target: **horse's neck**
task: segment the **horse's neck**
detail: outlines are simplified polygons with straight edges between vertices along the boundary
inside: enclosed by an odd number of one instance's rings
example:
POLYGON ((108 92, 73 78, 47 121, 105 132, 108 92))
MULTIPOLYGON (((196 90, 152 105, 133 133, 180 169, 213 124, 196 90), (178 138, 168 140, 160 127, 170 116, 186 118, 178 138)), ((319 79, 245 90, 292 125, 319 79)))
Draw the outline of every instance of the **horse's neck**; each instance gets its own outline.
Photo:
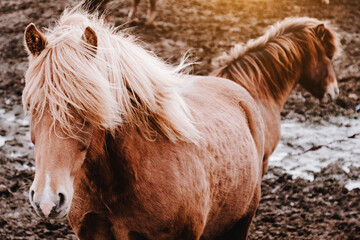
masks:
MULTIPOLYGON (((127 162, 122 153, 122 139, 119 137, 114 137, 109 134, 105 134, 100 137, 98 141, 90 147, 89 152, 83 166, 83 175, 81 181, 81 186, 90 189, 91 192, 101 197, 97 200, 100 201, 108 207, 114 202, 120 203, 122 197, 126 198, 129 192, 128 186, 129 186, 132 180, 132 175, 127 162), (120 196, 115 199, 112 196, 120 196), (113 195, 115 191, 117 194, 113 195)), ((116 134, 116 136, 121 136, 121 134, 116 134)))
POLYGON ((295 86, 298 82, 301 72, 299 67, 299 71, 294 73, 286 79, 287 83, 286 85, 287 87, 283 89, 282 90, 281 94, 278 95, 278 97, 274 98, 271 93, 270 94, 271 89, 268 89, 269 93, 267 95, 273 97, 267 98, 257 95, 253 95, 253 97, 258 104, 264 106, 263 111, 267 111, 269 115, 269 113, 280 115, 281 112, 286 102, 295 86))
POLYGON ((280 131, 281 113, 282 109, 293 89, 297 83, 301 72, 299 72, 293 75, 291 79, 287 79, 289 82, 287 89, 283 89, 281 96, 279 96, 279 99, 267 99, 257 96, 253 96, 253 97, 257 103, 263 119, 265 127, 265 137, 266 141, 265 146, 265 160, 271 155, 280 139, 280 131))

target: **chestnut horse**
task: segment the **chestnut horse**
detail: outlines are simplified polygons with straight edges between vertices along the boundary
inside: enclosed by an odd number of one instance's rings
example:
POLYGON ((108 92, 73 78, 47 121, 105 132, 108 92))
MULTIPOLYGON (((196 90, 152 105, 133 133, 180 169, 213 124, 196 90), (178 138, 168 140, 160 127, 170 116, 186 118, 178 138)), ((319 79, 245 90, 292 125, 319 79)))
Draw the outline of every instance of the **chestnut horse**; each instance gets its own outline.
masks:
POLYGON ((262 115, 265 126, 265 143, 264 166, 263 175, 267 172, 269 157, 274 150, 280 138, 280 131, 281 111, 294 86, 299 83, 316 97, 325 102, 332 100, 338 95, 339 91, 333 67, 331 61, 338 47, 338 40, 334 31, 316 19, 304 17, 300 18, 289 18, 275 24, 262 36, 245 44, 238 44, 231 50, 229 55, 225 54, 214 61, 216 68, 210 75, 227 78, 241 85, 250 93, 257 103, 262 115))
POLYGON ((26 84, 23 94, 23 104, 31 119, 31 139, 35 146, 35 178, 29 193, 30 202, 39 216, 50 218, 60 218, 68 215, 70 225, 80 239, 204 239, 227 238, 246 239, 249 227, 259 202, 262 173, 264 138, 264 128, 261 115, 253 98, 243 87, 229 80, 215 77, 198 77, 186 75, 181 70, 184 64, 177 68, 169 66, 139 46, 129 34, 117 32, 102 21, 76 8, 72 10, 66 10, 55 27, 42 35, 32 23, 25 29, 25 41, 29 55, 29 67, 26 74, 26 84))

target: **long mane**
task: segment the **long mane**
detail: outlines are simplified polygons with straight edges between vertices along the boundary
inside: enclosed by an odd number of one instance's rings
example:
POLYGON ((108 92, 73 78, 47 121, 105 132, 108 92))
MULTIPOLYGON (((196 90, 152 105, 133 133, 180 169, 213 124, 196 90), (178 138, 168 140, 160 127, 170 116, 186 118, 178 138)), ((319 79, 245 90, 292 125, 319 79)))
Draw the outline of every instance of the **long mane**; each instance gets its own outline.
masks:
POLYGON ((29 67, 25 77, 26 85, 23 94, 23 104, 26 111, 34 118, 40 118, 46 110, 53 118, 53 125, 58 124, 63 131, 71 137, 76 137, 75 121, 79 117, 94 126, 114 133, 123 124, 129 124, 138 128, 141 133, 149 139, 154 139, 156 135, 160 134, 173 141, 180 140, 191 142, 196 142, 199 138, 199 133, 194 124, 190 110, 180 94, 181 89, 187 84, 182 73, 183 63, 178 67, 171 66, 163 62, 152 53, 143 49, 133 37, 106 24, 101 17, 90 15, 80 8, 65 10, 56 26, 52 29, 48 29, 45 35, 47 42, 46 48, 36 57, 30 56, 29 67), (98 47, 94 50, 81 39, 84 29, 89 26, 94 30, 98 38, 98 47))
POLYGON ((231 49, 229 54, 224 54, 213 61, 214 69, 211 75, 227 78, 239 83, 248 90, 251 95, 267 99, 277 99, 281 96, 283 89, 288 89, 294 77, 295 71, 303 66, 301 62, 312 56, 317 56, 321 45, 325 48, 326 54, 333 56, 338 48, 338 40, 334 31, 326 26, 327 36, 322 42, 314 31, 315 27, 322 23, 315 18, 299 17, 296 18, 289 18, 275 24, 268 29, 264 35, 256 39, 249 40, 246 44, 237 44, 231 49))

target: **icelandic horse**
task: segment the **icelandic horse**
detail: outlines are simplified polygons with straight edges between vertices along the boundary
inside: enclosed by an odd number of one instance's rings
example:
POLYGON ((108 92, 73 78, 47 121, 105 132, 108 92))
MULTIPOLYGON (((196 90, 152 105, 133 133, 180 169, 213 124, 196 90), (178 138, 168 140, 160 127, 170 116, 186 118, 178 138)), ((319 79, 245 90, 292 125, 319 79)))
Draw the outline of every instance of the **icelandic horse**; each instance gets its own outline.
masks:
POLYGON ((214 77, 198 77, 185 74, 182 69, 187 66, 172 67, 142 48, 131 35, 116 30, 96 17, 76 7, 64 12, 56 26, 43 34, 32 23, 25 29, 25 44, 29 54, 29 66, 25 78, 26 83, 23 93, 23 105, 31 120, 31 139, 35 146, 35 177, 29 192, 29 200, 39 216, 46 218, 61 218, 68 215, 69 222, 79 239, 234 239, 245 239, 260 199, 264 144, 264 127, 261 115, 255 101, 244 88, 230 80, 214 77))
POLYGON ((263 175, 268 171, 268 160, 280 139, 281 111, 295 85, 298 83, 323 102, 327 102, 336 98, 339 93, 337 81, 331 60, 338 49, 339 44, 336 32, 315 18, 297 17, 283 20, 270 27, 263 36, 249 41, 245 44, 237 44, 231 49, 229 54, 224 54, 213 61, 215 67, 210 75, 229 79, 239 84, 247 90, 256 101, 262 115, 265 126, 265 145, 263 175))

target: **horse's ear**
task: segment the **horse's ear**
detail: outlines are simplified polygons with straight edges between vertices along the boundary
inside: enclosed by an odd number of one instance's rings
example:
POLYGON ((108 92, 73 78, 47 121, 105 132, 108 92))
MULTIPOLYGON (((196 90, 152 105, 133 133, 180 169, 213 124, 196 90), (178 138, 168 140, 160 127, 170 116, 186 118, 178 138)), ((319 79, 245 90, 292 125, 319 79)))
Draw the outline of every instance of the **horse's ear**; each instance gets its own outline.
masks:
POLYGON ((46 44, 46 40, 45 38, 35 26, 33 23, 31 23, 26 27, 25 34, 25 41, 28 51, 34 56, 36 56, 40 54, 45 48, 46 44))
POLYGON ((314 28, 316 29, 314 29, 316 34, 321 41, 323 41, 326 35, 326 30, 324 24, 319 24, 319 25, 314 28))
POLYGON ((92 53, 96 53, 96 49, 98 45, 97 36, 94 30, 88 26, 85 30, 82 36, 82 40, 86 42, 87 44, 91 46, 91 48, 90 50, 94 52, 92 53))

